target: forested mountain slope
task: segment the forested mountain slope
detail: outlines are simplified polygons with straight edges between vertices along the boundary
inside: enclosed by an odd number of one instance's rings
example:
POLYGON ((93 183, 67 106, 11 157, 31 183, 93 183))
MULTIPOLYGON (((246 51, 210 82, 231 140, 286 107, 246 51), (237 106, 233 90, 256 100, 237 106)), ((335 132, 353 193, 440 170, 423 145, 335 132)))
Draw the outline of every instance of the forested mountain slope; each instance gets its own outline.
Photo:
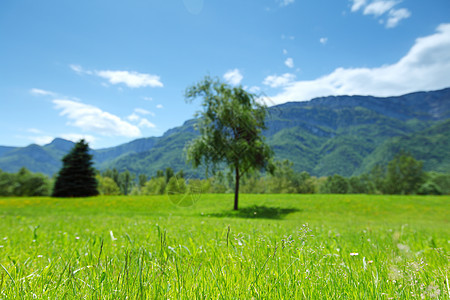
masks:
MULTIPOLYGON (((277 159, 290 159, 294 164, 294 169, 298 171, 306 171, 315 176, 338 174, 349 176, 367 172, 377 163, 386 164, 400 150, 408 151, 416 158, 423 161, 425 170, 448 172, 450 167, 450 88, 438 91, 414 93, 397 97, 378 98, 369 96, 336 96, 319 98, 303 102, 292 102, 270 107, 267 122, 268 129, 264 132, 268 142, 273 147, 277 159)), ((106 149, 92 150, 96 167, 102 170, 116 167, 119 171, 128 170, 133 173, 142 173, 151 176, 159 169, 170 167, 176 170, 183 169, 189 174, 194 174, 185 162, 184 145, 198 134, 194 128, 195 120, 188 120, 182 126, 171 129, 162 136, 138 139, 129 143, 106 149)), ((52 143, 44 146, 32 145, 21 148, 0 146, 0 170, 14 172, 24 166, 34 172, 41 172, 52 176, 61 166, 61 158, 73 146, 72 142, 56 138, 52 143)))

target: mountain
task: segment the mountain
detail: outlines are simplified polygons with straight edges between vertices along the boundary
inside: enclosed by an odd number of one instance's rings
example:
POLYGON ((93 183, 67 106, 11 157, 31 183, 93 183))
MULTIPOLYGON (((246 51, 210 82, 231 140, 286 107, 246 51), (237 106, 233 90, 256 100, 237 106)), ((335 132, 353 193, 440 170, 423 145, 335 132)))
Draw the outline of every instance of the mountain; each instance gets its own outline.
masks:
MULTIPOLYGON (((378 163, 386 164, 400 150, 409 151, 415 158, 424 161, 424 169, 445 172, 450 169, 450 88, 438 91, 420 92, 396 97, 346 96, 323 97, 304 102, 292 102, 270 107, 267 122, 268 129, 264 132, 268 142, 273 148, 277 159, 290 159, 294 164, 294 169, 298 171, 306 171, 315 176, 338 174, 346 176, 357 175, 368 171, 378 163)), ((111 148, 92 150, 96 167, 101 170, 111 168, 150 175, 154 175, 156 171, 170 166, 176 170, 183 169, 189 175, 203 175, 202 171, 194 171, 186 164, 183 149, 188 142, 197 136, 194 119, 186 121, 183 125, 169 130, 162 137, 152 137, 139 139, 111 148)), ((52 143, 44 146, 32 145, 21 148, 0 146, 0 169, 15 173, 22 165, 35 172, 52 175, 60 169, 62 156, 72 148, 72 142, 56 138, 52 143)))

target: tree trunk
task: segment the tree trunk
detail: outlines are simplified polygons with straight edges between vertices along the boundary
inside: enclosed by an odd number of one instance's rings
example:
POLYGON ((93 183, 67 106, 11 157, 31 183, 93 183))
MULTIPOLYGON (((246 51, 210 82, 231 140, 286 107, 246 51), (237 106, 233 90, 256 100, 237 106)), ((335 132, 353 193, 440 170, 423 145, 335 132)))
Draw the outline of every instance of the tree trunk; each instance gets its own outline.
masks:
POLYGON ((240 176, 238 167, 236 167, 235 170, 235 193, 234 206, 234 210, 238 210, 238 202, 239 188, 239 184, 240 176))

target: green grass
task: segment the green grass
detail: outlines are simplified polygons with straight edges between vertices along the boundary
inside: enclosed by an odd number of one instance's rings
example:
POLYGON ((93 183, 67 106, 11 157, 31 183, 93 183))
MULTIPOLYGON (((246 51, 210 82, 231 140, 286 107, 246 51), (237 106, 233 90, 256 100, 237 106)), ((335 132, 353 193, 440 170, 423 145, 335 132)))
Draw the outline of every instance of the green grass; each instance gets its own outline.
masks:
POLYGON ((448 299, 449 295, 450 197, 338 195, 241 195, 239 212, 231 212, 233 195, 204 195, 192 206, 186 207, 174 206, 167 196, 133 197, 101 197, 80 199, 24 198, 0 198, 0 299, 153 299, 157 298, 176 299, 387 299, 448 299))

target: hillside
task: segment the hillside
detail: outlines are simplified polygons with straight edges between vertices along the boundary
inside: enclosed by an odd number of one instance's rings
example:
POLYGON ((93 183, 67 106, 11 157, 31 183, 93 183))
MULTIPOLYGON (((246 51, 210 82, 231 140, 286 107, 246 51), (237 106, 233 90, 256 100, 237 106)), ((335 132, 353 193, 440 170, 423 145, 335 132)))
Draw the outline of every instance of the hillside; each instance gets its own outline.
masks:
MULTIPOLYGON (((346 176, 356 175, 369 170, 377 163, 387 163, 400 150, 410 151, 417 159, 423 160, 425 170, 448 172, 450 167, 450 88, 438 91, 421 92, 395 97, 380 98, 368 96, 340 96, 324 97, 305 102, 291 102, 269 108, 267 123, 268 128, 264 133, 269 144, 273 147, 277 159, 288 159, 293 162, 296 171, 306 171, 316 176, 339 174, 346 176)), ((138 139, 128 143, 107 149, 92 150, 97 168, 101 170, 108 168, 116 168, 121 171, 128 169, 130 172, 154 175, 157 170, 170 166, 176 170, 183 169, 189 174, 201 175, 201 171, 194 172, 186 165, 183 151, 185 144, 197 135, 194 129, 195 120, 188 120, 181 126, 167 131, 163 136, 138 139)), ((61 166, 60 158, 73 146, 72 142, 56 139, 51 143, 44 146, 31 145, 21 148, 0 146, 0 169, 15 173, 22 165, 34 172, 41 172, 52 176, 61 166)))

